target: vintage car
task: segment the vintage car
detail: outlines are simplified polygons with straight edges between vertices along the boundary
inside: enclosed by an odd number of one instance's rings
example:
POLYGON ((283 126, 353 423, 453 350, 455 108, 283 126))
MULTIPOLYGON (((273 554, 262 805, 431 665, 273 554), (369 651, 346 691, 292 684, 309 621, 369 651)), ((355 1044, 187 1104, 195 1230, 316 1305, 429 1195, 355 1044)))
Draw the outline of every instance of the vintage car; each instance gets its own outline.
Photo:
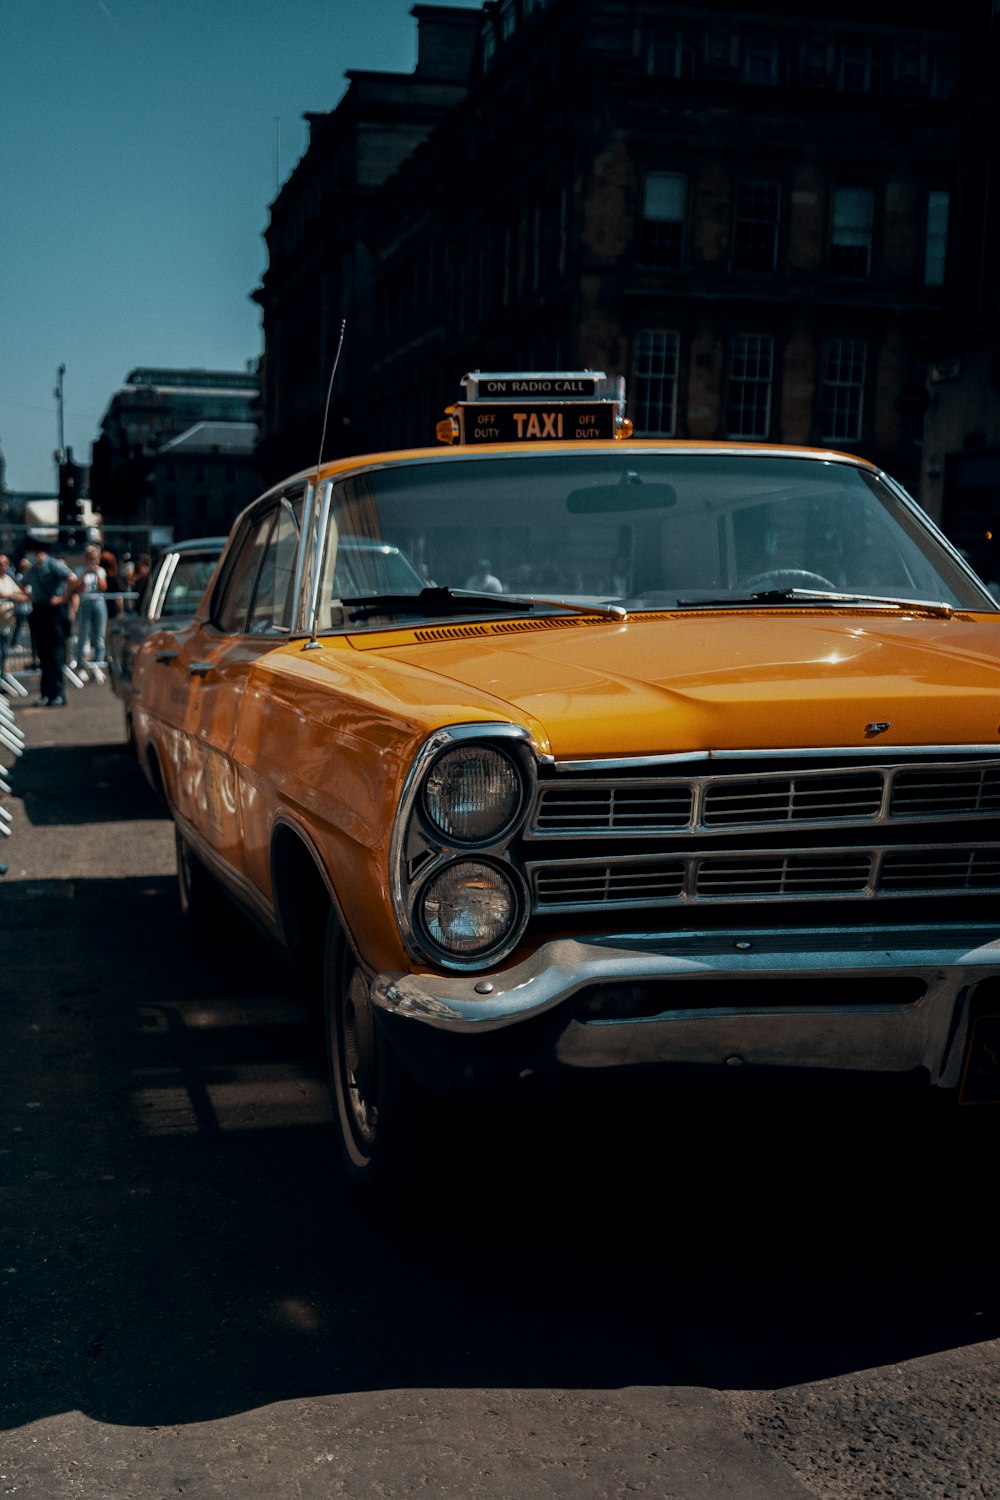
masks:
POLYGON ((152 635, 137 655, 135 728, 141 760, 176 821, 180 897, 187 912, 210 911, 215 881, 255 916, 325 996, 331 1084, 342 1153, 353 1185, 370 1195, 394 1191, 411 1151, 435 1150, 420 1130, 424 1100, 562 1076, 718 1079, 823 1075, 916 1085, 974 1103, 996 1099, 1000 981, 1000 614, 995 600, 900 486, 865 460, 832 451, 736 443, 629 440, 623 420, 598 425, 551 406, 529 425, 530 402, 497 379, 502 422, 480 423, 475 401, 449 417, 453 446, 337 459, 278 484, 241 515, 196 620, 180 633, 152 635), (364 584, 343 567, 351 553, 366 556, 364 584))
POLYGON ((136 651, 149 634, 165 625, 177 628, 192 618, 210 580, 226 542, 226 537, 212 537, 179 542, 162 551, 155 560, 147 584, 140 597, 128 599, 109 622, 107 643, 108 669, 112 688, 124 705, 127 740, 134 745, 133 722, 133 662, 136 651))

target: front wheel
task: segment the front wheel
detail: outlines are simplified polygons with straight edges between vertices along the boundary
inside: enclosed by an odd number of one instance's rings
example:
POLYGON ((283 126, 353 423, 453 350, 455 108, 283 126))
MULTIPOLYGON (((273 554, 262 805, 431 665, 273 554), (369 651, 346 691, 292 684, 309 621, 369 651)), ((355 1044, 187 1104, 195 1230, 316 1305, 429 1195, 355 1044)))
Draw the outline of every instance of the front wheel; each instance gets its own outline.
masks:
POLYGON ((418 1142, 417 1120, 420 1100, 417 1089, 378 1025, 367 982, 332 911, 328 919, 324 957, 324 987, 328 1067, 341 1156, 350 1187, 370 1207, 386 1213, 401 1205, 412 1183, 410 1170, 413 1148, 418 1142))

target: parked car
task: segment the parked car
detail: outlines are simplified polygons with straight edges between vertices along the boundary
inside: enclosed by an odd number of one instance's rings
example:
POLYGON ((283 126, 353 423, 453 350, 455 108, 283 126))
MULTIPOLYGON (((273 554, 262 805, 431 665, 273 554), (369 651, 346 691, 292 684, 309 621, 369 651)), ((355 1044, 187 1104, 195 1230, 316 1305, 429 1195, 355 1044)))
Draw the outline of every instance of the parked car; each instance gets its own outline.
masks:
POLYGON ((188 914, 208 909, 219 881, 321 987, 327 1010, 330 1075, 340 1144, 350 1181, 365 1195, 394 1191, 411 1152, 436 1153, 438 1136, 422 1131, 424 1098, 523 1086, 525 1079, 653 1071, 666 1091, 679 1076, 830 1075, 916 1083, 974 1103, 996 1098, 1000 980, 1000 612, 994 599, 903 489, 869 462, 842 453, 765 445, 628 440, 557 440, 547 415, 527 439, 343 458, 271 488, 237 520, 212 587, 188 628, 150 636, 135 658, 135 729, 142 763, 176 821, 180 897, 188 914), (409 560, 407 575, 343 587, 347 553, 387 548, 409 560), (502 592, 465 588, 470 576, 494 578, 502 592))
POLYGON ((151 632, 166 624, 175 628, 190 621, 212 576, 226 542, 226 537, 212 537, 177 543, 158 554, 143 594, 128 607, 119 606, 118 612, 109 622, 107 647, 109 676, 114 691, 124 704, 127 737, 130 744, 134 743, 133 729, 134 708, 133 661, 138 648, 151 632))

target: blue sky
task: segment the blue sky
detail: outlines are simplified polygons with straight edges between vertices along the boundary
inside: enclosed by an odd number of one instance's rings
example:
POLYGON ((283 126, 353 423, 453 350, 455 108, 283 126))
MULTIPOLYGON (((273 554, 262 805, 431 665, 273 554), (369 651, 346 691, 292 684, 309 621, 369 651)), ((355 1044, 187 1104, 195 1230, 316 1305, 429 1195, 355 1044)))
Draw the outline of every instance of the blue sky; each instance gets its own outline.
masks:
MULTIPOLYGON (((415 63, 417 27, 407 0, 0 0, 0 438, 9 489, 53 492, 58 424, 54 393, 59 365, 65 364, 65 440, 84 463, 108 402, 132 367, 150 365, 243 369, 261 353, 259 312, 249 299, 265 268, 264 231, 276 181, 276 143, 280 139, 279 171, 283 181, 307 146, 304 112, 331 109, 343 95, 347 68, 411 71, 415 63)), ((458 8, 480 9, 480 0, 448 0, 458 8)))

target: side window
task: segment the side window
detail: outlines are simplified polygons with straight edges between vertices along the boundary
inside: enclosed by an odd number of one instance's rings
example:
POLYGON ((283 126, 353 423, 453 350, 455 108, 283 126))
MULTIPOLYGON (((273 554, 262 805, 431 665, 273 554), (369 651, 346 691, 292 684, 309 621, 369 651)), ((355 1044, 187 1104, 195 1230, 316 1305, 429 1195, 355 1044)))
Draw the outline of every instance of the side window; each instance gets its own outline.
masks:
POLYGON ((180 556, 164 598, 161 610, 161 618, 166 618, 192 615, 200 602, 214 572, 216 559, 180 556))
POLYGON ((213 622, 219 630, 225 633, 241 633, 245 628, 251 602, 275 514, 272 508, 247 523, 240 546, 223 585, 222 595, 213 611, 213 622))
POLYGON ((268 540, 250 614, 249 631, 254 634, 286 633, 290 630, 292 605, 291 593, 298 539, 298 524, 289 506, 283 503, 279 509, 268 540))

